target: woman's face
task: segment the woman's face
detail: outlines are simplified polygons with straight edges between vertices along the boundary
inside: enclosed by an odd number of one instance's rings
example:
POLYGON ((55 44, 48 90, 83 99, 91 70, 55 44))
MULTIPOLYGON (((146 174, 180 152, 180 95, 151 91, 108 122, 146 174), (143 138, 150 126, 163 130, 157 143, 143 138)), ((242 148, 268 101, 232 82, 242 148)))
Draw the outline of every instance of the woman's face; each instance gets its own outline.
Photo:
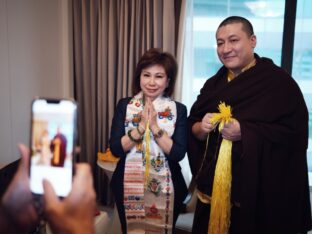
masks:
POLYGON ((141 90, 142 90, 145 97, 151 99, 151 101, 155 100, 158 96, 163 95, 164 91, 168 86, 169 82, 169 80, 165 71, 164 67, 160 65, 152 65, 152 66, 142 69, 140 77, 140 84, 141 90))

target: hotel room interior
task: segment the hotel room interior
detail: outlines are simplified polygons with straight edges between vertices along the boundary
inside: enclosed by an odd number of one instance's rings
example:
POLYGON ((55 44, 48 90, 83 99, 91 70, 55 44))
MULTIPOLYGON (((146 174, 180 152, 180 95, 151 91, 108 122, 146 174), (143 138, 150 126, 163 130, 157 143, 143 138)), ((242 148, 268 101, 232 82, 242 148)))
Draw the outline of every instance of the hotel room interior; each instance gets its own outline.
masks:
MULTIPOLYGON (((132 75, 139 57, 149 48, 159 47, 174 54, 179 65, 178 76, 174 94, 175 99, 186 104, 189 110, 204 81, 213 74, 220 65, 215 52, 215 42, 214 33, 218 24, 227 16, 235 14, 249 18, 254 25, 258 40, 257 53, 270 58, 293 75, 303 92, 309 111, 309 127, 310 133, 308 155, 310 186, 310 194, 312 183, 312 49, 311 43, 312 35, 311 25, 312 21, 312 1, 306 0, 221 0, 217 1, 207 0, 26 0, 0 0, 0 130, 0 197, 4 192, 18 165, 19 154, 17 144, 22 142, 29 146, 30 136, 30 107, 32 99, 36 96, 58 98, 74 98, 79 104, 78 125, 78 144, 81 150, 76 156, 76 161, 90 163, 93 171, 98 207, 101 212, 95 219, 96 233, 122 233, 114 204, 114 198, 108 184, 116 163, 102 163, 97 154, 107 150, 111 123, 115 107, 120 98, 132 95, 132 75)), ((191 202, 185 205, 184 212, 178 220, 176 234, 190 233, 195 200, 193 196, 191 202)), ((186 157, 181 164, 186 183, 190 186, 189 191, 193 190, 192 178, 186 157)), ((40 233, 46 227, 40 226, 40 233)))

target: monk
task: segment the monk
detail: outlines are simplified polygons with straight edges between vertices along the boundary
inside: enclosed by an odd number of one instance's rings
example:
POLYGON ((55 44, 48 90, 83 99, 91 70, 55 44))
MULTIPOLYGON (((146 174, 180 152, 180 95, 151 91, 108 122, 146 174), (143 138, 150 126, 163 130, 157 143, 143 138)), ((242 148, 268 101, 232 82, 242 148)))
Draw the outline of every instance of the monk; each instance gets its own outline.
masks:
POLYGON ((219 26, 216 33, 217 49, 218 56, 223 65, 215 75, 206 81, 192 107, 188 121, 188 155, 193 175, 197 177, 198 199, 193 226, 193 233, 199 234, 204 233, 238 233, 242 234, 265 233, 305 233, 311 229, 311 207, 309 197, 309 190, 307 164, 308 130, 308 111, 302 94, 296 82, 287 72, 275 65, 271 59, 260 57, 254 52, 257 41, 252 25, 247 19, 237 16, 232 16, 225 19, 219 26), (215 121, 218 116, 226 106, 229 117, 227 121, 215 121))

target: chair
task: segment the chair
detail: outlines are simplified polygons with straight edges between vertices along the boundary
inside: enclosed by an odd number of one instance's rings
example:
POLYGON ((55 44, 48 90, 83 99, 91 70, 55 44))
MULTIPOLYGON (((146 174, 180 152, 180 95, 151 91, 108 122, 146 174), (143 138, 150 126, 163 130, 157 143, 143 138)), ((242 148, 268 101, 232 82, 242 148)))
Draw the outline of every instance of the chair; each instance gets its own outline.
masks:
POLYGON ((175 227, 175 234, 191 234, 192 232, 192 228, 195 210, 197 201, 196 190, 196 185, 195 178, 193 177, 190 183, 188 190, 188 194, 183 203, 183 207, 181 212, 179 216, 178 217, 175 227))
POLYGON ((107 233, 109 225, 111 221, 111 220, 108 215, 107 212, 101 211, 99 215, 95 217, 94 225, 95 229, 95 234, 102 234, 107 233))

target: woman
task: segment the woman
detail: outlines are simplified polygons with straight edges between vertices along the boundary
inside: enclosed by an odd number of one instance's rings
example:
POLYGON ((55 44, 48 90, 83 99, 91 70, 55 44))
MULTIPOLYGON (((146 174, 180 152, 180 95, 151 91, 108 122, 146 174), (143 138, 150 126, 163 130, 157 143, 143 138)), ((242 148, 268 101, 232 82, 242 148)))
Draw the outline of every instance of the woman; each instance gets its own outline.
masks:
POLYGON ((49 133, 47 129, 44 129, 41 136, 40 141, 40 158, 37 164, 39 165, 50 166, 51 162, 52 154, 50 149, 50 145, 51 141, 49 135, 49 133))
POLYGON ((112 178, 111 184, 115 197, 123 233, 171 233, 178 215, 179 210, 186 195, 187 190, 178 161, 182 160, 186 152, 187 136, 187 129, 186 125, 187 117, 186 107, 182 104, 171 100, 169 96, 172 94, 176 77, 177 69, 176 61, 171 54, 165 53, 158 49, 151 49, 142 56, 137 65, 134 80, 134 90, 135 96, 121 99, 118 103, 114 116, 111 129, 110 146, 112 153, 120 158, 112 178))

